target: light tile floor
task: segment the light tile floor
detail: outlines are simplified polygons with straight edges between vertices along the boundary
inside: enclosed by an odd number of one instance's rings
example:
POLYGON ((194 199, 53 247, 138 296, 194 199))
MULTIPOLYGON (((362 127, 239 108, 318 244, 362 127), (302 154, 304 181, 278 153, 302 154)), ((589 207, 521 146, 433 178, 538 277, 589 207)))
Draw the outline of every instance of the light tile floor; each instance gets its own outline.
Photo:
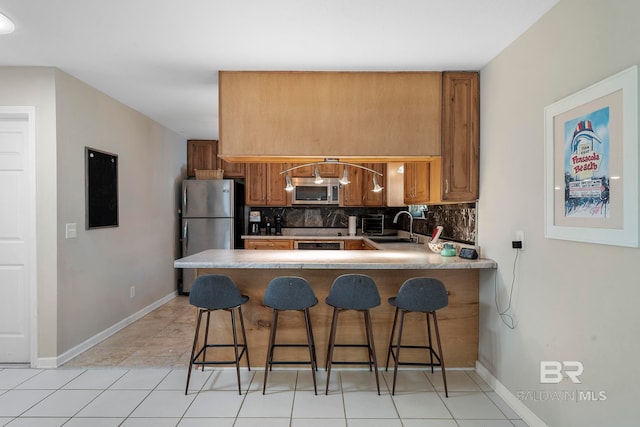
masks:
MULTIPOLYGON (((263 371, 241 370, 243 394, 238 395, 235 369, 226 368, 193 372, 188 394, 184 394, 185 368, 63 368, 50 370, 7 368, 0 370, 0 425, 15 426, 181 426, 263 426, 286 427, 311 426, 374 427, 378 426, 467 427, 519 427, 527 425, 472 371, 449 371, 447 376, 450 380, 449 397, 444 397, 439 372, 400 370, 395 397, 390 394, 391 372, 381 372, 381 396, 377 395, 372 373, 365 370, 340 370, 332 375, 329 395, 314 394, 309 370, 275 370, 270 373, 266 396, 262 394, 263 371)), ((326 374, 322 370, 317 373, 319 386, 323 386, 326 374)))
POLYGON ((275 370, 270 373, 266 396, 261 393, 264 372, 241 369, 242 395, 238 394, 234 368, 213 369, 193 372, 188 395, 184 394, 186 371, 195 318, 186 297, 178 297, 57 369, 0 368, 0 426, 75 427, 145 426, 162 427, 166 426, 305 427, 383 427, 527 427, 506 404, 474 371, 447 370, 449 397, 445 398, 440 371, 405 370, 399 371, 395 397, 390 394, 392 372, 381 372, 381 395, 377 396, 374 375, 366 370, 335 370, 331 378, 329 395, 322 394, 327 374, 321 369, 317 374, 319 395, 314 395, 310 370, 275 370))

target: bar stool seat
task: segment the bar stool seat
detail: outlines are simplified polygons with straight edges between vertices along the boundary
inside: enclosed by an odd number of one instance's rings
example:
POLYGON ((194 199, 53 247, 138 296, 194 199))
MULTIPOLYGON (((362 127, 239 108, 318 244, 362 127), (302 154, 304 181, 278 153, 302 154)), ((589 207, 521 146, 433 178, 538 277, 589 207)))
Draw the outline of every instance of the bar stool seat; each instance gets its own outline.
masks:
POLYGON ((438 326, 436 311, 448 305, 448 294, 443 283, 438 279, 423 277, 407 279, 399 290, 396 296, 388 299, 389 303, 395 307, 395 314, 389 343, 385 370, 388 370, 390 357, 393 357, 395 363, 394 368, 392 395, 395 393, 398 365, 409 365, 430 366, 433 374, 434 366, 441 366, 446 398, 448 395, 445 370, 445 365, 438 326), (424 346, 414 345, 401 345, 404 319, 405 314, 410 312, 422 312, 426 314, 426 323, 428 335, 428 345, 424 346), (425 349, 429 351, 429 362, 425 363, 417 362, 400 362, 400 352, 401 348, 425 349), (430 318, 432 318, 438 348, 437 352, 433 349, 430 318), (393 346, 394 335, 399 312, 400 320, 398 331, 397 344, 393 346))
POLYGON ((332 364, 369 364, 369 370, 374 370, 378 394, 380 395, 379 377, 371 323, 370 309, 380 305, 380 296, 375 282, 371 277, 361 274, 344 274, 335 279, 325 301, 327 305, 333 307, 333 314, 326 361, 327 376, 325 394, 328 394, 329 384, 332 364), (359 343, 335 343, 339 312, 353 310, 363 312, 366 332, 367 344, 359 343), (337 361, 333 360, 334 347, 367 347, 368 361, 337 361))
POLYGON ((263 394, 265 394, 268 374, 274 364, 310 364, 311 368, 315 394, 317 394, 315 370, 317 372, 317 361, 315 345, 310 317, 309 308, 316 305, 318 301, 309 283, 303 277, 289 276, 283 276, 272 279, 268 285, 263 298, 263 305, 272 309, 273 315, 264 373, 263 394), (290 310, 301 311, 304 315, 307 337, 307 344, 294 343, 276 344, 276 335, 279 312, 290 310), (275 347, 309 347, 309 361, 275 361, 273 356, 275 347))
POLYGON ((241 394, 240 369, 240 359, 245 355, 247 366, 250 371, 249 354, 241 306, 249 300, 249 296, 241 295, 232 279, 225 275, 210 274, 199 276, 194 282, 189 294, 189 302, 198 308, 198 315, 193 344, 189 364, 185 394, 187 394, 189 383, 193 365, 201 365, 203 370, 206 365, 235 364, 237 376, 239 394, 241 394), (208 344, 211 312, 221 310, 230 312, 233 340, 233 344, 208 344), (235 356, 233 360, 206 361, 207 348, 233 347, 235 356), (196 351, 202 318, 206 312, 206 320, 204 342, 198 351, 196 351), (236 309, 238 311, 243 339, 243 343, 238 344, 235 314, 236 309))

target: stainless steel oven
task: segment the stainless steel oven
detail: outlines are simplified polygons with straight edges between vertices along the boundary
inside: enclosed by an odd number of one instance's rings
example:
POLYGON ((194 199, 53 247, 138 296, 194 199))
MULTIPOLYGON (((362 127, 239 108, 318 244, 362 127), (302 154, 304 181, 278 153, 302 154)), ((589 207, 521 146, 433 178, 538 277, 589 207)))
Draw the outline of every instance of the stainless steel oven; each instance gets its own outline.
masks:
POLYGON ((294 242, 294 249, 305 250, 340 250, 344 249, 344 241, 313 240, 305 241, 300 241, 298 240, 294 242))

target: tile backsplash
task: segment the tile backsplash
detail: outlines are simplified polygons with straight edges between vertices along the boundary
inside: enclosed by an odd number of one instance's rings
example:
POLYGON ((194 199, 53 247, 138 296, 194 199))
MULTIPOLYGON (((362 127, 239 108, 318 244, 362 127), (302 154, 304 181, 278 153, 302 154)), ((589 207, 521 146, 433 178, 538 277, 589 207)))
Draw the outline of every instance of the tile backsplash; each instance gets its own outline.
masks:
MULTIPOLYGON (((283 227, 288 228, 348 228, 348 216, 358 216, 357 227, 359 234, 361 230, 361 219, 363 215, 384 213, 386 217, 385 228, 396 228, 409 231, 409 219, 407 215, 400 216, 397 224, 392 224, 392 220, 396 213, 406 209, 400 208, 360 208, 338 207, 314 207, 252 208, 260 211, 264 226, 267 218, 272 221, 275 215, 283 216, 283 227)), ((414 219, 413 229, 415 233, 430 236, 437 225, 442 225, 444 229, 441 237, 465 243, 476 244, 476 203, 463 203, 461 204, 429 205, 424 219, 414 219)))

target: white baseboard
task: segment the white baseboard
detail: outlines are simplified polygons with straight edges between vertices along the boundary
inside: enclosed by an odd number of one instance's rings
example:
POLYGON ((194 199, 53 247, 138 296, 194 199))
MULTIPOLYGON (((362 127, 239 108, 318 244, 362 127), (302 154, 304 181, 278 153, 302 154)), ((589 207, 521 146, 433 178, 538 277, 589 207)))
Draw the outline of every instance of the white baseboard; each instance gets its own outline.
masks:
POLYGON ((515 412, 520 416, 522 420, 532 427, 549 427, 537 416, 519 399, 505 386, 492 375, 487 368, 478 361, 476 361, 476 372, 508 405, 515 412))
POLYGON ((97 334, 62 354, 56 357, 37 358, 37 368, 56 368, 67 362, 73 358, 111 336, 124 328, 177 296, 177 292, 173 292, 156 301, 105 330, 97 334))

